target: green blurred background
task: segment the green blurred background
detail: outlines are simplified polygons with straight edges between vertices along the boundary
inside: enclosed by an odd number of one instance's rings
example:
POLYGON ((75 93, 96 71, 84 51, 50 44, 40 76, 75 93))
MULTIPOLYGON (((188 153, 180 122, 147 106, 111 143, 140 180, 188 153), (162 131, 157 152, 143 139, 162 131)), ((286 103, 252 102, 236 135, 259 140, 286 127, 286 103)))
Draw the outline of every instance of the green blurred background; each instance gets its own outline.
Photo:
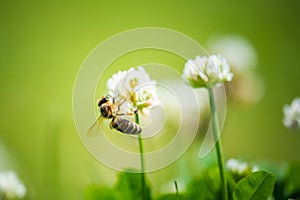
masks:
MULTIPOLYGON (((109 37, 122 31, 140 27, 152 26, 174 29, 192 37, 206 48, 205 42, 214 35, 238 34, 248 39, 256 50, 259 62, 255 72, 260 75, 264 83, 265 92, 263 97, 257 104, 245 105, 229 103, 225 127, 223 133, 225 158, 238 157, 255 161, 263 160, 278 163, 284 163, 291 160, 300 160, 300 134, 289 131, 282 125, 282 107, 300 93, 300 62, 298 58, 300 42, 300 20, 299 16, 300 6, 299 1, 235 1, 102 1, 86 2, 72 1, 66 2, 0 1, 0 86, 1 90, 0 107, 0 169, 15 169, 28 189, 27 199, 82 199, 86 185, 93 182, 111 185, 115 180, 115 171, 99 164, 85 149, 81 143, 76 131, 72 116, 72 91, 75 78, 82 62, 95 46, 109 37)), ((160 193, 157 183, 180 176, 170 167, 148 175, 153 182, 154 192, 160 193)), ((192 151, 185 154, 186 159, 192 159, 197 162, 197 152, 192 151)), ((137 63, 144 63, 144 59, 135 57, 137 63)), ((184 67, 177 64, 176 69, 184 67)), ((172 64, 172 60, 167 61, 172 64)))

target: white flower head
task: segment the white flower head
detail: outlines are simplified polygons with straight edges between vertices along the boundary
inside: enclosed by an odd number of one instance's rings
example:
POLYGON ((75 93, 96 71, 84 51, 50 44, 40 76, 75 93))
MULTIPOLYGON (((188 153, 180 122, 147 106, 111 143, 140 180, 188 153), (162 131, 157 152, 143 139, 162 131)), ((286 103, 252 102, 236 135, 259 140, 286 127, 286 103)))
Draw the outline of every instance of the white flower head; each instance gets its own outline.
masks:
POLYGON ((248 162, 241 161, 234 159, 229 159, 226 163, 226 168, 231 172, 235 174, 242 175, 253 172, 257 171, 260 169, 256 166, 252 166, 247 163, 248 162))
POLYGON ((10 199, 23 198, 26 194, 26 188, 23 184, 19 179, 14 171, 9 170, 9 171, 0 172, 0 197, 2 194, 5 198, 10 199))
POLYGON ((232 172, 235 173, 239 174, 243 174, 248 168, 248 164, 246 162, 242 162, 235 159, 229 159, 226 163, 226 168, 232 172))
POLYGON ((300 130, 300 98, 298 97, 292 101, 291 105, 285 105, 283 109, 284 115, 284 117, 283 122, 286 127, 293 130, 300 130))
POLYGON ((204 56, 196 56, 195 60, 191 59, 186 62, 183 72, 183 77, 188 80, 192 87, 212 87, 217 86, 224 82, 225 81, 231 81, 233 77, 233 73, 230 72, 230 68, 229 65, 225 59, 220 55, 212 55, 208 57, 204 56))
POLYGON ((156 86, 156 81, 151 80, 149 75, 142 66, 136 68, 138 69, 132 68, 127 71, 120 71, 112 76, 112 78, 108 80, 107 84, 107 88, 111 96, 119 98, 124 99, 128 98, 129 104, 127 102, 127 107, 133 110, 137 109, 143 113, 148 111, 146 110, 158 105, 159 100, 157 95, 156 86))
POLYGON ((255 165, 255 166, 252 167, 252 172, 256 172, 259 171, 259 167, 255 165))

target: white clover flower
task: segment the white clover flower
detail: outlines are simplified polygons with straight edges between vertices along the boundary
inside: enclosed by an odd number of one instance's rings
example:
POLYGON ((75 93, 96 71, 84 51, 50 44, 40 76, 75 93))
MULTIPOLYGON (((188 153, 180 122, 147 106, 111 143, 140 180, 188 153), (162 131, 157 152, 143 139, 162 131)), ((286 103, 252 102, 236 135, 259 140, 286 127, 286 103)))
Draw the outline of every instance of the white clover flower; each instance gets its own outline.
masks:
POLYGON ((249 173, 258 171, 260 169, 256 166, 252 166, 250 165, 246 162, 241 161, 234 159, 229 159, 226 163, 226 168, 231 172, 235 174, 241 175, 249 173))
POLYGON ((9 171, 0 172, 0 196, 3 195, 6 199, 10 199, 23 198, 26 194, 26 188, 23 184, 19 179, 14 171, 9 170, 9 171))
POLYGON ((249 167, 247 163, 246 162, 242 162, 235 159, 229 159, 226 163, 226 168, 232 172, 235 173, 240 174, 244 174, 242 173, 246 172, 249 167))
POLYGON ((258 58, 257 53, 254 47, 251 42, 242 36, 238 35, 226 35, 219 37, 214 37, 208 40, 207 45, 209 52, 215 53, 218 52, 225 57, 230 66, 231 70, 234 72, 235 78, 234 82, 226 87, 226 92, 227 90, 231 99, 243 103, 251 104, 256 103, 261 100, 264 94, 264 83, 262 78, 253 69, 257 66, 258 62, 258 58))
POLYGON ((233 70, 247 72, 252 69, 256 66, 258 62, 258 58, 257 53, 251 42, 242 36, 238 35, 226 35, 221 37, 215 38, 216 37, 209 39, 209 40, 207 44, 209 51, 213 53, 218 52, 224 56, 227 60, 233 70))
POLYGON ((291 105, 285 105, 283 109, 284 115, 284 117, 283 122, 286 127, 291 129, 294 130, 300 130, 300 98, 298 97, 292 101, 291 105))
POLYGON ((143 113, 146 113, 148 109, 158 105, 159 100, 157 95, 156 86, 156 81, 151 80, 149 74, 145 71, 143 67, 140 66, 136 69, 132 68, 127 71, 120 71, 112 76, 112 78, 108 80, 107 84, 107 88, 111 96, 119 98, 122 100, 128 98, 129 102, 130 103, 126 105, 129 109, 133 110, 137 109, 143 113))
POLYGON ((255 165, 255 166, 252 167, 252 172, 256 172, 259 171, 259 167, 255 165))
POLYGON ((231 81, 234 74, 230 72, 230 68, 226 60, 220 55, 212 55, 208 57, 204 56, 197 56, 194 60, 192 59, 188 60, 183 71, 183 77, 188 80, 192 87, 212 87, 217 86, 223 82, 226 81, 231 81))

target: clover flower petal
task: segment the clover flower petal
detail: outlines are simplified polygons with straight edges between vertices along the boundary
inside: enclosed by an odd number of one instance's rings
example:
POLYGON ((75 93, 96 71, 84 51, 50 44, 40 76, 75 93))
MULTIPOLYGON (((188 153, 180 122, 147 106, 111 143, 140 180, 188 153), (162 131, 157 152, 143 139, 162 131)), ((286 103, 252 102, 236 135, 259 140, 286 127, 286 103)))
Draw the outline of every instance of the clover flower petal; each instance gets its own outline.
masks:
POLYGON ((106 86, 108 90, 109 94, 109 95, 113 96, 114 92, 116 89, 118 85, 118 84, 126 74, 128 72, 126 71, 119 71, 111 77, 107 82, 106 86))
POLYGON ((298 97, 292 101, 291 105, 285 105, 283 109, 284 115, 284 117, 283 122, 286 127, 293 130, 300 130, 300 98, 298 97))
POLYGON ((157 94, 156 87, 156 81, 151 80, 149 75, 142 66, 136 68, 132 68, 127 71, 120 71, 113 75, 111 79, 108 80, 107 85, 108 90, 110 95, 123 99, 129 98, 129 105, 127 102, 126 106, 131 110, 137 109, 143 113, 148 112, 145 110, 158 105, 159 101, 157 94))
POLYGON ((190 83, 192 87, 212 87, 217 86, 225 81, 231 81, 233 77, 233 73, 230 72, 230 68, 229 65, 225 59, 220 55, 212 55, 208 57, 204 56, 196 56, 194 60, 192 59, 188 60, 186 64, 185 65, 183 72, 183 77, 190 83))
POLYGON ((1 195, 1 194, 8 199, 22 198, 25 196, 26 192, 26 188, 23 184, 19 179, 14 171, 8 170, 10 171, 6 171, 0 172, 0 197, 1 195))

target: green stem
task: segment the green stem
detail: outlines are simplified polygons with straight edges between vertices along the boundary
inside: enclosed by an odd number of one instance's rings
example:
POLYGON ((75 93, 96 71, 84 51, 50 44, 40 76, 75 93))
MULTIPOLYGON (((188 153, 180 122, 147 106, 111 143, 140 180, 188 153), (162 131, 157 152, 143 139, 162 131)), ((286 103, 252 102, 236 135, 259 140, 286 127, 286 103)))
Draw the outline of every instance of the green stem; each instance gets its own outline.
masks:
MULTIPOLYGON (((138 136, 139 148, 140 154, 141 170, 141 189, 142 199, 144 200, 146 199, 145 182, 145 170, 144 155, 143 144, 141 132, 138 136)), ((139 123, 139 116, 137 112, 135 115, 135 120, 138 125, 139 123)))
POLYGON ((180 199, 179 198, 178 185, 176 180, 174 180, 174 182, 176 193, 176 200, 180 199))
POLYGON ((224 163, 223 158, 221 139, 219 137, 219 130, 218 117, 217 115, 215 103, 214 96, 212 88, 207 87, 209 88, 208 89, 210 104, 211 113, 212 125, 214 137, 216 144, 216 150, 218 162, 219 170, 221 181, 222 198, 223 200, 227 200, 228 198, 227 183, 226 179, 224 163))

